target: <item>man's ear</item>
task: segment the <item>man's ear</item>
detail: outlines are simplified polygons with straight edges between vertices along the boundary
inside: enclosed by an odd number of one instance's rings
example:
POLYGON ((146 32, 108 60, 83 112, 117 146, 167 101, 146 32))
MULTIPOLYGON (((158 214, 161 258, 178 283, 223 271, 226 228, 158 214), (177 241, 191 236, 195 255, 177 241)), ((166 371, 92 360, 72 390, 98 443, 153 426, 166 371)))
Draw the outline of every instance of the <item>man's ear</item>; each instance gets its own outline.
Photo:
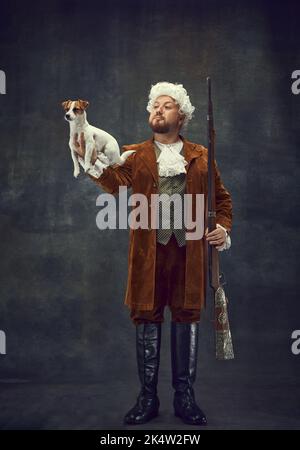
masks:
POLYGON ((180 115, 180 119, 178 120, 180 120, 180 124, 182 125, 184 121, 185 117, 185 115, 180 115))
POLYGON ((61 104, 64 110, 68 110, 71 103, 71 100, 67 100, 61 103, 61 104))
POLYGON ((82 99, 78 100, 80 107, 85 110, 88 108, 89 104, 89 102, 85 100, 80 100, 82 99))

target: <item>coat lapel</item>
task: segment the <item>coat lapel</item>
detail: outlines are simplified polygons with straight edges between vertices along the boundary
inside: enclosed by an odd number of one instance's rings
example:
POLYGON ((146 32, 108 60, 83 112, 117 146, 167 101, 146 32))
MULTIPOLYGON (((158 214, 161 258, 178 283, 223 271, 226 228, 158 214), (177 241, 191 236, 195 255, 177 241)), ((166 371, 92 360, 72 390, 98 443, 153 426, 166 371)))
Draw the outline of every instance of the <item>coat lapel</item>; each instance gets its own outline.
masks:
POLYGON ((200 156, 203 153, 199 149, 196 144, 191 142, 187 140, 182 136, 180 134, 180 138, 183 140, 184 144, 184 157, 187 162, 186 171, 188 173, 192 160, 200 156))
POLYGON ((156 159, 156 155, 154 145, 154 138, 153 138, 144 142, 140 151, 139 150, 139 155, 140 157, 148 168, 152 175, 156 183, 158 184, 158 179, 159 179, 156 159))
MULTIPOLYGON (((154 180, 157 184, 159 179, 156 159, 156 155, 154 145, 154 136, 152 138, 144 142, 140 151, 139 150, 139 155, 151 173, 154 180)), ((190 167, 190 165, 193 159, 198 157, 203 153, 197 149, 197 145, 187 140, 180 134, 180 137, 184 143, 183 152, 184 157, 188 164, 187 164, 186 168, 187 174, 190 167)))

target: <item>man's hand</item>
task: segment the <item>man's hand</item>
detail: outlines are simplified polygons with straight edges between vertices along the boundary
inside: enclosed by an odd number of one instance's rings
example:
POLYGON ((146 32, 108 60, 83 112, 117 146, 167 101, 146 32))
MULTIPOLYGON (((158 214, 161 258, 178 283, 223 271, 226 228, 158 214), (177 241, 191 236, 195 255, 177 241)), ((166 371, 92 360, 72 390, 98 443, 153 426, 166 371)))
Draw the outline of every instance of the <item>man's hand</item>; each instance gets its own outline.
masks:
POLYGON ((208 229, 206 228, 205 232, 205 236, 207 240, 210 245, 215 245, 217 250, 218 249, 221 248, 224 244, 226 240, 226 233, 224 229, 220 227, 219 227, 208 233, 208 229))
MULTIPOLYGON (((85 146, 84 134, 85 133, 81 132, 79 142, 78 139, 78 133, 75 133, 73 141, 73 144, 76 152, 80 157, 84 159, 85 155, 86 145, 85 146)), ((97 154, 96 149, 93 150, 92 159, 92 164, 94 164, 97 159, 97 154)))

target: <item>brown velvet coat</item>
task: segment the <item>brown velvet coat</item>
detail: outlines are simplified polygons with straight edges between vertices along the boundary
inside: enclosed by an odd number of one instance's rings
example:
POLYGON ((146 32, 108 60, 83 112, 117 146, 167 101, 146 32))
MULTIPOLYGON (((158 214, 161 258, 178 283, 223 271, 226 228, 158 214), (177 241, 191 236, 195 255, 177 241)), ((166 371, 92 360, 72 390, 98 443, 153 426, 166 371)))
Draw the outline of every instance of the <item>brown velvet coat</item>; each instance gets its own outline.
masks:
MULTIPOLYGON (((128 276, 125 303, 129 308, 134 307, 141 310, 149 310, 153 309, 154 295, 156 248, 156 229, 130 229, 130 236, 128 260, 128 276)), ((120 184, 132 188, 132 193, 141 193, 147 196, 150 205, 151 193, 158 193, 159 178, 153 138, 138 144, 122 146, 122 151, 136 149, 136 153, 129 156, 123 166, 108 167, 98 179, 90 176, 92 180, 107 192, 117 195, 120 184)), ((203 238, 199 240, 186 240, 186 275, 184 308, 189 309, 200 309, 205 305, 206 287, 207 253, 207 244, 203 238)), ((201 145, 193 143, 180 136, 184 143, 183 153, 187 162, 186 193, 192 194, 205 193, 205 212, 207 208, 207 149, 201 145)), ((230 231, 232 223, 232 206, 231 197, 221 181, 219 170, 216 165, 216 221, 230 231)))

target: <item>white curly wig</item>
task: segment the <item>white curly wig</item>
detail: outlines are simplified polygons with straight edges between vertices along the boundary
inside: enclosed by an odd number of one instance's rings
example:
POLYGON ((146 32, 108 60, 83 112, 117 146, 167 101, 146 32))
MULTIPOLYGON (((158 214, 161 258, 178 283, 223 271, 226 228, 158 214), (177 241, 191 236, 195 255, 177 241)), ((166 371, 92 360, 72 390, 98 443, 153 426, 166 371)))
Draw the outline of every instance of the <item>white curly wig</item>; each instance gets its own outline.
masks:
POLYGON ((146 109, 150 114, 153 109, 156 98, 162 95, 166 95, 172 97, 179 106, 179 111, 186 116, 183 122, 183 127, 185 128, 190 120, 192 119, 195 108, 191 103, 188 95, 186 90, 182 84, 174 84, 169 82, 163 81, 164 82, 159 82, 152 86, 149 95, 149 99, 148 104, 146 109))

